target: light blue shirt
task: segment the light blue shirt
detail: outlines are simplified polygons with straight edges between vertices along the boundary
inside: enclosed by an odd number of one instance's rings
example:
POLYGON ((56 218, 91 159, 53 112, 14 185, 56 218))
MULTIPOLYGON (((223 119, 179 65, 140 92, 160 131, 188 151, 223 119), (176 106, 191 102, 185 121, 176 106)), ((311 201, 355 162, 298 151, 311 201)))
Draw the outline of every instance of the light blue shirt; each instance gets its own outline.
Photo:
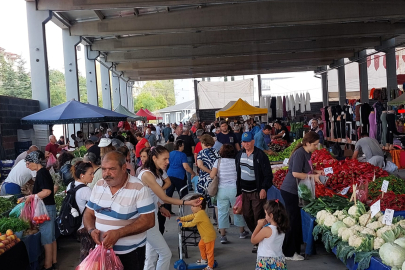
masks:
POLYGON ((255 142, 254 145, 255 146, 260 149, 263 150, 269 150, 269 148, 265 141, 264 137, 265 135, 262 130, 258 132, 257 132, 254 137, 255 142))
POLYGON ((213 148, 219 151, 221 148, 223 144, 221 142, 217 141, 215 141, 215 145, 214 143, 213 148))

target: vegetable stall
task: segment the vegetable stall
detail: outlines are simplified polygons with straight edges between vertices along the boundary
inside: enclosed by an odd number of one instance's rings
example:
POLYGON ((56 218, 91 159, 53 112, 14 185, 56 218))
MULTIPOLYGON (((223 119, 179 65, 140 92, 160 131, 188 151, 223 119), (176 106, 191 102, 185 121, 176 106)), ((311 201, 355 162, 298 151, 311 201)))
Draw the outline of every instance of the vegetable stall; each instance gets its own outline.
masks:
MULTIPOLYGON (((405 269, 405 180, 392 175, 380 168, 367 163, 349 159, 338 161, 325 149, 320 149, 311 154, 312 169, 329 171, 324 185, 314 184, 314 191, 305 187, 298 187, 300 198, 306 201, 305 206, 301 209, 303 240, 306 244, 305 255, 315 254, 315 241, 320 239, 328 252, 333 252, 350 270, 379 269, 405 269), (383 219, 385 213, 392 213, 392 221, 383 219), (386 192, 381 192, 382 186, 387 180, 388 186, 386 192), (379 203, 378 214, 374 209, 379 203), (370 208, 373 205, 373 216, 370 208)), ((273 170, 273 182, 276 187, 280 188, 289 168, 285 166, 273 170)), ((284 151, 293 151, 288 147, 284 151)), ((269 156, 270 161, 276 157, 269 156)))

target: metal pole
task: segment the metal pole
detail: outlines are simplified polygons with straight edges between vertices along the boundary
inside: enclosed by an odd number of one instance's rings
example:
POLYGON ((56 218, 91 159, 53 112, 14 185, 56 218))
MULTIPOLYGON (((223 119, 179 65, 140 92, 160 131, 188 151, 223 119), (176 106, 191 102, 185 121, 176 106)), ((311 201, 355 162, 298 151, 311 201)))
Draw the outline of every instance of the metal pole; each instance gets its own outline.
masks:
POLYGON ((261 75, 257 75, 258 83, 258 97, 259 103, 260 105, 260 100, 262 96, 262 84, 261 75))
POLYGON ((387 84, 387 88, 388 94, 387 92, 388 101, 391 101, 391 91, 398 88, 397 81, 396 65, 395 48, 395 38, 393 38, 383 42, 383 47, 387 47, 389 48, 385 51, 386 53, 386 64, 387 84))
MULTIPOLYGON (((329 105, 328 87, 328 74, 329 73, 325 72, 321 74, 322 87, 322 91, 323 105, 324 107, 329 105)), ((324 66, 320 68, 322 71, 326 71, 327 70, 327 66, 324 66)))

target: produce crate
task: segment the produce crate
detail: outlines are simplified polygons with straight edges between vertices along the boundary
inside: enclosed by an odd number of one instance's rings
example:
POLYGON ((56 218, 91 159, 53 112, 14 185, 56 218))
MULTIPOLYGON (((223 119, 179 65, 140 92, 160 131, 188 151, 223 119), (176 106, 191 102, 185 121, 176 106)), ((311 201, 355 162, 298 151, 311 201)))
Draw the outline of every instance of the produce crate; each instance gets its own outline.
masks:
POLYGON ((7 177, 12 168, 12 167, 14 164, 14 160, 2 160, 4 161, 0 161, 0 183, 4 181, 7 177))

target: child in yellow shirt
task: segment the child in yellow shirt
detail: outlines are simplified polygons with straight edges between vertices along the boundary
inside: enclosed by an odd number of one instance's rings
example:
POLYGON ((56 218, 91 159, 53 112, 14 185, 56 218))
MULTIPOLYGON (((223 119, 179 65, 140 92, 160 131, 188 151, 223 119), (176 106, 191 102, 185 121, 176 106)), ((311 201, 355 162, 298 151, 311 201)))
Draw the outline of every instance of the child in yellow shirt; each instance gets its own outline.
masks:
POLYGON ((200 251, 201 255, 201 259, 196 262, 199 263, 207 263, 208 261, 208 266, 203 270, 212 270, 214 267, 214 248, 216 236, 216 232, 210 220, 205 211, 206 205, 206 200, 199 195, 194 195, 189 199, 192 200, 202 198, 202 203, 198 206, 191 206, 192 214, 182 217, 177 220, 180 226, 187 227, 192 227, 197 226, 198 231, 201 237, 198 247, 199 246, 200 251))

